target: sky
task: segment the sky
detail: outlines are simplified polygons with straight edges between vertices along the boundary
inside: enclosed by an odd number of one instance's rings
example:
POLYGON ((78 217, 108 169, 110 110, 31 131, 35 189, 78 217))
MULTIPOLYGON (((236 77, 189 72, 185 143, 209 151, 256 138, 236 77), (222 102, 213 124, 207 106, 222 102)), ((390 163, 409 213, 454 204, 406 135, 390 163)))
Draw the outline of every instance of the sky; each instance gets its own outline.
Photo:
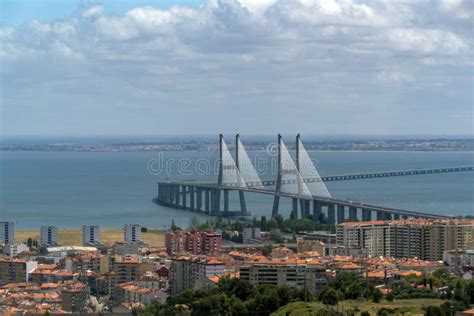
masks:
POLYGON ((226 133, 263 134, 282 133, 371 135, 473 135, 474 78, 473 67, 474 21, 474 1, 444 0, 409 1, 369 0, 279 0, 97 1, 45 0, 41 1, 3 0, 0 5, 0 136, 191 135, 226 133))

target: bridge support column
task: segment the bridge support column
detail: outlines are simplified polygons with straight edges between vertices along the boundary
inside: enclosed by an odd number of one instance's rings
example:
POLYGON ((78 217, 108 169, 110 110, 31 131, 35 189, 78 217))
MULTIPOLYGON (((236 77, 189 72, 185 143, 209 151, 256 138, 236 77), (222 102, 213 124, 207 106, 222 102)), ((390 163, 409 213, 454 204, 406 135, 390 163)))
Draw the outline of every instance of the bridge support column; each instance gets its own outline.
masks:
POLYGON ((191 211, 195 211, 196 210, 195 207, 195 188, 194 186, 190 186, 189 188, 190 196, 190 207, 191 211))
POLYGON ((239 189, 239 193, 240 209, 242 214, 247 214, 247 210, 245 198, 244 193, 244 191, 240 190, 239 189))
POLYGON ((371 221, 371 210, 363 209, 362 212, 362 221, 371 221))
POLYGON ((187 187, 188 186, 184 185, 182 187, 182 205, 183 209, 186 209, 187 207, 187 187))
POLYGON ((343 223, 345 220, 345 206, 343 205, 337 205, 337 220, 338 224, 343 223))
POLYGON ((313 200, 313 221, 318 222, 320 222, 322 213, 322 204, 315 200, 313 200))
POLYGON ((224 216, 228 216, 229 214, 229 190, 225 189, 223 190, 224 194, 224 216))
POLYGON ((408 219, 408 215, 402 215, 402 217, 405 221, 406 220, 408 219))
POLYGON ((336 223, 335 208, 335 204, 329 204, 327 208, 328 208, 327 212, 328 222, 330 224, 334 224, 336 223))
POLYGON ((176 185, 174 188, 175 202, 176 206, 180 206, 180 196, 179 185, 176 185))
POLYGON ((387 212, 384 212, 384 220, 392 220, 392 214, 387 212))
POLYGON ((290 216, 290 218, 295 219, 297 219, 298 215, 297 216, 298 212, 298 200, 296 198, 292 198, 292 210, 290 216))
POLYGON ((303 201, 304 209, 304 216, 303 218, 309 219, 310 215, 310 202, 309 200, 305 200, 303 201))
POLYGON ((393 219, 396 220, 400 220, 400 214, 393 214, 393 219))
POLYGON ((349 210, 349 220, 352 221, 356 221, 358 220, 357 215, 357 208, 355 207, 350 207, 349 210))
POLYGON ((384 212, 380 211, 378 211, 377 210, 376 215, 377 220, 383 220, 385 219, 384 212))
POLYGON ((198 187, 196 189, 196 200, 197 204, 196 208, 198 212, 202 212, 202 189, 198 187))
POLYGON ((204 191, 205 197, 205 212, 206 214, 210 214, 210 200, 211 190, 206 188, 204 191))

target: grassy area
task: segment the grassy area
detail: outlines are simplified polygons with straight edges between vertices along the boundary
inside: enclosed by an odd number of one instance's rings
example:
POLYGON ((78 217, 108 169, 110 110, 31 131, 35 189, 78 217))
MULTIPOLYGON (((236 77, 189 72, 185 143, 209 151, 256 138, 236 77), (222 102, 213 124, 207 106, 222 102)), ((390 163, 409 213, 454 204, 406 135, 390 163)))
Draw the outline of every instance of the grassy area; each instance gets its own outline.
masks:
MULTIPOLYGON (((396 308, 400 310, 399 314, 412 315, 424 315, 423 307, 430 306, 440 306, 445 300, 437 299, 408 299, 406 300, 394 300, 393 302, 383 301, 379 303, 367 302, 362 302, 354 300, 348 300, 339 303, 338 307, 339 311, 358 310, 357 315, 358 315, 363 311, 367 311, 372 315, 376 315, 377 310, 384 307, 392 309, 396 308)), ((285 316, 289 315, 293 316, 316 315, 319 309, 324 309, 325 307, 321 302, 296 302, 288 304, 272 314, 274 316, 285 316)))
MULTIPOLYGON (((58 236, 60 245, 68 246, 69 245, 82 245, 82 228, 67 228, 58 230, 58 236)), ((123 230, 115 228, 101 228, 101 241, 107 245, 112 245, 114 242, 123 240, 123 230)), ((141 234, 143 241, 153 247, 164 247, 164 232, 158 231, 149 231, 141 234)), ((40 237, 39 229, 35 230, 21 230, 15 232, 16 242, 25 242, 29 237, 39 241, 40 237)))

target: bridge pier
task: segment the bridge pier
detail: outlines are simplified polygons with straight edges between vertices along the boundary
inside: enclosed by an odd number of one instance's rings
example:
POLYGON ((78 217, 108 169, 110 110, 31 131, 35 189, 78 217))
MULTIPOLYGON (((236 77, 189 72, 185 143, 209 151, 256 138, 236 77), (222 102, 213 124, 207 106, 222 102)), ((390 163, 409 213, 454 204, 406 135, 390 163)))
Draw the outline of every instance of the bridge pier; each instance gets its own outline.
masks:
POLYGON ((372 217, 371 210, 363 209, 362 210, 362 221, 371 221, 372 217))
POLYGON ((189 186, 190 200, 190 209, 191 211, 195 211, 196 210, 195 207, 195 196, 194 191, 195 193, 195 187, 193 186, 189 186))
POLYGON ((384 220, 392 220, 392 214, 387 212, 384 212, 384 220))
POLYGON ((378 211, 377 210, 376 215, 377 220, 383 220, 385 219, 384 212, 380 211, 378 211))
POLYGON ((210 202, 211 190, 206 188, 205 190, 204 188, 205 200, 205 213, 209 215, 210 213, 210 202))
POLYGON ((349 220, 353 222, 353 221, 357 221, 358 220, 357 213, 357 208, 355 207, 349 207, 349 220))
POLYGON ((299 218, 298 217, 298 202, 297 198, 292 198, 292 210, 290 216, 290 218, 295 219, 299 218))
POLYGON ((224 217, 227 217, 229 214, 229 190, 225 189, 223 190, 224 194, 224 217))
POLYGON ((196 209, 198 212, 202 212, 202 189, 198 187, 196 189, 196 200, 197 204, 196 209))
POLYGON ((400 220, 400 214, 393 214, 393 219, 396 220, 400 220))
POLYGON ((345 206, 343 205, 337 205, 337 220, 338 224, 343 223, 345 220, 345 206))
POLYGON ((335 204, 329 204, 327 207, 327 213, 328 223, 331 224, 336 224, 335 207, 336 207, 335 204))
POLYGON ((322 204, 315 200, 313 200, 313 221, 318 222, 320 222, 321 217, 322 213, 322 204))
POLYGON ((186 209, 187 207, 187 186, 185 185, 183 185, 181 190, 182 196, 182 205, 183 209, 186 209))
POLYGON ((244 192, 243 190, 239 190, 239 197, 241 213, 243 214, 247 214, 247 210, 246 203, 245 199, 244 192))
POLYGON ((175 205, 179 207, 180 203, 180 198, 179 185, 175 185, 174 188, 175 201, 175 205))

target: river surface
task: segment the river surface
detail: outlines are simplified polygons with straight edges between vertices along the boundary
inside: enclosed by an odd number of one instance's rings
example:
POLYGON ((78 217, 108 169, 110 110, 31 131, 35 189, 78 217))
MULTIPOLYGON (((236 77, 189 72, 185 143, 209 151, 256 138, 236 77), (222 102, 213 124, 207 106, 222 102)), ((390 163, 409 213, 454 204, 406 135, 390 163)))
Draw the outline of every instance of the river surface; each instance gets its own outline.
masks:
MULTIPOLYGON (((0 152, 0 220, 14 221, 19 229, 33 228, 48 224, 63 227, 77 227, 84 224, 96 224, 106 227, 119 227, 127 223, 137 223, 154 228, 169 227, 172 219, 180 226, 187 226, 192 216, 198 216, 199 221, 205 220, 206 216, 184 211, 171 209, 154 204, 152 200, 157 194, 156 182, 163 179, 212 180, 217 178, 215 171, 216 152, 188 151, 158 153, 154 152, 7 152, 0 152)), ((474 215, 474 172, 465 172, 346 181, 328 182, 327 186, 333 197, 398 208, 450 215, 474 215)), ((309 152, 321 175, 326 175, 380 171, 474 165, 474 153, 462 152, 345 152, 309 152)), ((263 179, 274 179, 276 161, 274 157, 262 151, 249 153, 263 179)), ((248 208, 254 216, 271 215, 272 197, 255 194, 246 194, 248 208)), ((290 202, 283 198, 279 207, 286 217, 290 208, 290 202)), ((231 194, 231 209, 237 206, 237 194, 231 194)))

